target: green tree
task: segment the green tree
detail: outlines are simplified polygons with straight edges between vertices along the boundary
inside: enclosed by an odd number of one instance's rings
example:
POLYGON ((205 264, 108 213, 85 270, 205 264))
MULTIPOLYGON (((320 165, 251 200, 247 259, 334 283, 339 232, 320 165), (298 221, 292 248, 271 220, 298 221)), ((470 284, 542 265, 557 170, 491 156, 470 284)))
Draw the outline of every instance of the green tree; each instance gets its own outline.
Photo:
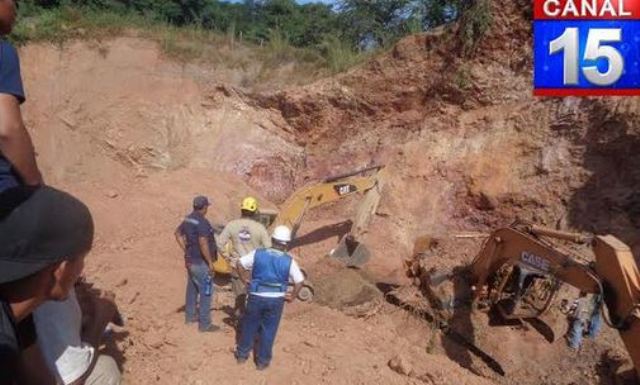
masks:
POLYGON ((352 46, 358 48, 364 48, 372 46, 376 46, 381 47, 385 46, 401 35, 404 26, 408 19, 407 14, 410 0, 343 0, 338 6, 340 23, 343 27, 342 36, 351 42, 352 46))
POLYGON ((142 16, 141 19, 178 26, 195 25, 203 29, 222 32, 236 39, 240 34, 244 40, 279 47, 281 52, 287 52, 286 46, 292 45, 296 47, 310 49, 324 57, 336 69, 344 68, 357 60, 356 52, 373 48, 388 46, 407 34, 423 31, 454 20, 465 12, 473 16, 464 33, 465 41, 476 41, 487 24, 484 9, 473 5, 481 0, 338 0, 334 6, 320 3, 299 4, 296 0, 246 0, 239 2, 212 0, 21 0, 20 16, 33 16, 42 15, 41 30, 63 27, 66 22, 56 24, 55 20, 69 19, 80 20, 87 11, 96 12, 104 11, 110 15, 105 20, 119 16, 142 16))

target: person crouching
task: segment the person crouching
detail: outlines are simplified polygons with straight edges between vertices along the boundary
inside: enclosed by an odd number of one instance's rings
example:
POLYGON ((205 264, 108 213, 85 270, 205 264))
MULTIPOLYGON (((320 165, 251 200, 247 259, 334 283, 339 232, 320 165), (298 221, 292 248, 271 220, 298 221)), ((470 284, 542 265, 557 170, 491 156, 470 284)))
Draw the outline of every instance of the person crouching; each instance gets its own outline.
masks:
POLYGON ((272 235, 272 247, 257 249, 240 258, 237 269, 240 277, 246 283, 249 269, 251 272, 251 279, 248 286, 249 296, 245 313, 241 323, 241 333, 235 355, 237 362, 242 363, 246 362, 253 347, 254 340, 257 344, 254 359, 258 370, 265 370, 269 365, 272 358, 272 350, 285 302, 291 302, 296 298, 304 280, 304 276, 298 265, 287 252, 288 245, 291 240, 291 230, 285 226, 277 226, 272 235), (287 292, 288 284, 290 280, 295 284, 292 292, 287 292))

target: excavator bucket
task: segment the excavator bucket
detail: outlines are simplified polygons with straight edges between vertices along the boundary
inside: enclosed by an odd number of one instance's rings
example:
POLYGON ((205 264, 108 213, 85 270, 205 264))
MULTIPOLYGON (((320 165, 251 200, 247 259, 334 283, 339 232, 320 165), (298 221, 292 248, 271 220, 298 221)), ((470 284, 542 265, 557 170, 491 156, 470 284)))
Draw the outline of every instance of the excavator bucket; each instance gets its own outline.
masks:
POLYGON ((359 241, 364 234, 377 210, 381 197, 381 192, 383 180, 380 176, 376 185, 367 191, 363 199, 358 208, 350 234, 342 238, 337 247, 329 254, 349 267, 359 267, 365 264, 370 258, 370 252, 366 246, 359 241))
POLYGON ((359 267, 365 264, 370 259, 370 252, 366 246, 356 240, 350 235, 343 238, 335 249, 329 255, 342 262, 349 267, 359 267))
MULTIPOLYGON (((227 260, 224 258, 223 253, 219 252, 217 255, 217 257, 211 267, 215 273, 223 275, 228 275, 232 273, 232 268, 227 260)), ((223 226, 217 226, 219 227, 214 229, 217 243, 218 239, 217 238, 223 230, 223 226)), ((232 247, 231 243, 227 243, 229 244, 223 246, 227 255, 231 253, 232 247)))
POLYGON ((229 264, 224 257, 220 254, 219 254, 217 258, 213 264, 212 263, 212 268, 215 273, 225 275, 231 274, 232 270, 231 266, 229 264))

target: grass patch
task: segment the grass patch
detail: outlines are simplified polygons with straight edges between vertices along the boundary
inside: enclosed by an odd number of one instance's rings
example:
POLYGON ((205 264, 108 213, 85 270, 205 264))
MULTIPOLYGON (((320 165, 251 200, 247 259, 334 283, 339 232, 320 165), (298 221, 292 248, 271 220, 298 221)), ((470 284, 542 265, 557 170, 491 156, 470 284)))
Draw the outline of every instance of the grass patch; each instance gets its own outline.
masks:
POLYGON ((70 40, 77 39, 100 42, 115 37, 130 34, 157 41, 165 56, 181 62, 206 62, 233 68, 245 69, 252 63, 260 68, 259 73, 251 80, 247 80, 247 84, 268 80, 276 72, 286 66, 295 67, 300 78, 331 74, 343 71, 361 62, 370 55, 353 51, 349 46, 338 39, 327 39, 315 49, 294 47, 285 35, 277 30, 272 31, 268 39, 260 44, 245 41, 231 29, 225 33, 203 28, 197 25, 177 26, 135 13, 66 5, 48 9, 31 6, 21 7, 19 21, 9 39, 17 45, 23 45, 32 42, 46 42, 61 45, 70 40))
POLYGON ((141 35, 145 37, 158 42, 164 54, 168 57, 181 62, 206 61, 211 61, 220 64, 222 56, 219 52, 219 48, 227 44, 223 36, 196 26, 181 27, 177 27, 169 25, 156 25, 148 28, 140 30, 141 35))
POLYGON ((474 0, 470 6, 463 11, 460 23, 460 28, 458 35, 462 57, 469 57, 474 55, 479 42, 484 36, 490 27, 493 21, 490 2, 489 0, 474 0))
POLYGON ((456 70, 453 76, 453 81, 458 90, 462 91, 466 91, 470 89, 473 85, 473 81, 469 67, 462 63, 456 70))
POLYGON ((19 21, 9 39, 19 45, 31 42, 49 42, 59 44, 74 38, 95 39, 99 40, 122 34, 125 29, 132 28, 149 28, 155 23, 141 16, 129 13, 124 14, 108 11, 99 11, 88 8, 84 9, 66 6, 56 8, 44 9, 25 15, 21 15, 19 21))
POLYGON ((342 72, 362 62, 371 55, 360 53, 353 51, 349 46, 339 39, 335 37, 330 37, 325 39, 321 47, 321 51, 326 61, 326 65, 332 73, 337 73, 342 72))

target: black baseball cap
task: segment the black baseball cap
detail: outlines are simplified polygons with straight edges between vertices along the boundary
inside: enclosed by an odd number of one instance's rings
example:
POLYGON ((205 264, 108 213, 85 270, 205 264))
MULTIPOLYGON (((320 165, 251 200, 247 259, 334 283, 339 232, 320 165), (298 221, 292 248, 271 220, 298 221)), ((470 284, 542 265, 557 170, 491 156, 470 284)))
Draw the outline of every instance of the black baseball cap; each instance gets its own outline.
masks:
POLYGON ((12 282, 32 275, 57 262, 73 259, 90 250, 93 241, 94 225, 90 212, 86 205, 68 193, 49 187, 42 187, 37 190, 25 201, 17 207, 6 217, 0 221, 0 283, 12 282))
POLYGON ((198 196, 194 198, 193 203, 193 208, 197 210, 203 209, 205 207, 210 206, 210 202, 206 196, 198 196))

